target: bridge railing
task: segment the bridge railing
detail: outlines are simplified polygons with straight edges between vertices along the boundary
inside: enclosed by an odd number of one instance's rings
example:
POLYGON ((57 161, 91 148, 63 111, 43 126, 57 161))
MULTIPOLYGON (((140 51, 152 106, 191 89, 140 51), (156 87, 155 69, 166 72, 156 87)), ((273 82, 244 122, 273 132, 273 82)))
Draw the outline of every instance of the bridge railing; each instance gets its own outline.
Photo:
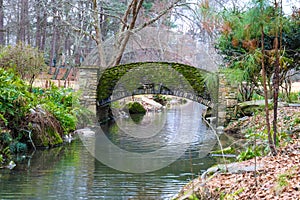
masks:
POLYGON ((97 103, 98 106, 105 106, 113 102, 124 98, 127 97, 138 95, 154 94, 168 95, 182 97, 202 104, 211 108, 214 108, 215 104, 214 103, 210 97, 204 97, 193 93, 181 91, 162 90, 158 90, 153 88, 151 89, 138 89, 131 92, 127 91, 119 91, 114 93, 109 97, 105 99, 99 99, 97 103))

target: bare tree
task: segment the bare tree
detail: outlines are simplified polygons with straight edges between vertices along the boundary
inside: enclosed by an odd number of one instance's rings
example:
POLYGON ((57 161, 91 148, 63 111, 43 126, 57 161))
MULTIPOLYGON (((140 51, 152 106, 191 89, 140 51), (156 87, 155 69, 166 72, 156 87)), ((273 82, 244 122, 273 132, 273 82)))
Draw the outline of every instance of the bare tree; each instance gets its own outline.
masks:
POLYGON ((0 45, 4 45, 5 44, 4 33, 5 29, 4 31, 4 13, 3 0, 0 0, 0 45))
POLYGON ((29 9, 28 0, 21 0, 19 4, 19 11, 20 9, 19 19, 18 21, 19 25, 17 41, 18 42, 26 43, 30 44, 30 40, 28 38, 30 38, 27 33, 29 29, 28 9, 29 9), (27 42, 26 40, 27 39, 27 42))
POLYGON ((35 3, 36 22, 36 26, 35 41, 35 46, 40 49, 41 49, 42 37, 41 30, 42 32, 42 23, 41 8, 41 4, 39 0, 36 0, 35 3))
POLYGON ((73 8, 82 13, 81 17, 84 13, 84 19, 85 23, 76 26, 69 20, 63 20, 63 22, 81 35, 84 35, 94 41, 98 50, 98 54, 100 58, 100 66, 105 68, 111 66, 118 65, 120 62, 130 36, 135 33, 148 26, 152 25, 171 10, 179 4, 183 0, 173 0, 173 1, 164 3, 161 9, 153 13, 152 17, 148 19, 142 19, 141 13, 144 8, 143 6, 144 0, 130 0, 126 5, 125 2, 118 2, 124 6, 120 6, 126 9, 115 9, 111 7, 116 1, 107 1, 93 0, 90 5, 86 6, 84 10, 78 6, 78 3, 67 2, 68 4, 72 4, 73 8), (113 56, 110 56, 111 60, 108 60, 104 50, 103 41, 109 36, 113 36, 114 40, 112 48, 113 56), (117 21, 119 28, 114 30, 112 34, 103 30, 103 28, 108 29, 109 24, 105 21, 109 18, 117 21))

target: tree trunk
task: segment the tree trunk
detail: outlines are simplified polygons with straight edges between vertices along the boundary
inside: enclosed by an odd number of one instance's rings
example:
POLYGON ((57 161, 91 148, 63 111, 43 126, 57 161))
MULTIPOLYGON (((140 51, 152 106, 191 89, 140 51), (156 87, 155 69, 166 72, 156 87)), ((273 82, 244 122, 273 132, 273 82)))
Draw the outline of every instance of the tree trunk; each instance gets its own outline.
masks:
POLYGON ((40 0, 36 0, 36 9, 35 7, 37 20, 36 25, 36 31, 35 42, 35 46, 39 49, 41 49, 41 30, 42 30, 41 28, 42 24, 41 13, 41 9, 40 0))
MULTIPOLYGON (((270 123, 269 116, 268 99, 268 93, 266 81, 266 71, 264 61, 265 61, 265 57, 264 40, 264 27, 262 23, 261 26, 261 44, 262 60, 261 58, 262 70, 263 85, 264 93, 265 105, 266 121, 267 131, 268 137, 268 141, 270 149, 273 155, 276 154, 276 151, 271 134, 270 123)), ((263 15, 263 5, 261 8, 263 15)))
MULTIPOLYGON (((274 111, 273 116, 274 114, 273 127, 273 141, 275 146, 276 146, 277 134, 277 118, 278 102, 279 84, 279 78, 280 80, 279 71, 279 59, 278 40, 278 28, 276 27, 274 43, 275 51, 275 63, 273 81, 273 86, 274 90, 273 91, 274 107, 274 111)), ((275 15, 277 15, 278 7, 278 4, 276 0, 275 1, 275 15)), ((278 20, 278 16, 276 18, 276 20, 278 20)), ((281 17, 280 15, 279 17, 281 17)))
POLYGON ((5 30, 4 29, 4 11, 3 4, 3 0, 0 0, 0 45, 5 45, 5 41, 4 34, 5 30))
MULTIPOLYGON (((44 9, 46 8, 43 8, 43 15, 41 27, 42 32, 41 35, 41 39, 40 50, 43 51, 45 50, 46 41, 47 27, 47 14, 45 10, 44 9)), ((50 62, 51 64, 51 61, 50 62)))
POLYGON ((123 26, 121 34, 124 34, 124 36, 122 36, 118 42, 119 46, 118 51, 114 60, 113 65, 113 66, 118 65, 120 64, 122 57, 126 47, 136 23, 137 18, 142 6, 143 2, 143 0, 132 0, 132 2, 127 9, 126 13, 124 14, 123 19, 126 23, 132 12, 132 18, 128 29, 125 28, 123 24, 123 26))
MULTIPOLYGON (((28 0, 21 0, 20 9, 19 7, 20 11, 19 28, 19 33, 18 42, 26 43, 26 38, 28 39, 28 38, 26 34, 27 30, 26 32, 27 27, 29 30, 28 23, 28 0)), ((27 41, 28 43, 29 41, 27 39, 27 41)))
POLYGON ((96 35, 93 39, 96 41, 98 52, 100 59, 100 68, 105 68, 107 67, 106 58, 105 60, 105 55, 103 47, 103 39, 101 31, 101 29, 99 21, 98 9, 97 0, 93 0, 93 20, 94 20, 93 24, 96 34, 96 35))
MULTIPOLYGON (((53 22, 52 27, 53 25, 52 32, 51 48, 50 51, 50 66, 56 66, 56 64, 58 60, 57 49, 58 33, 58 26, 57 28, 58 20, 58 16, 56 16, 56 12, 57 12, 56 8, 53 8, 54 17, 53 18, 53 22)), ((54 2, 56 1, 52 0, 53 3, 56 3, 54 2)))

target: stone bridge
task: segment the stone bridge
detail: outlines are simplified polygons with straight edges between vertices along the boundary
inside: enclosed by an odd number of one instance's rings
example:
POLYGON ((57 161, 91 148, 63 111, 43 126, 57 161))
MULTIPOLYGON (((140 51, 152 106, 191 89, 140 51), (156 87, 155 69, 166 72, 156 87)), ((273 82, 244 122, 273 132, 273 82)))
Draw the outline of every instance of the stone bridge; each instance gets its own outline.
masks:
POLYGON ((161 94, 182 97, 198 102, 210 108, 214 108, 217 101, 216 99, 218 94, 217 91, 218 86, 216 81, 214 88, 208 89, 205 79, 210 72, 190 66, 178 63, 156 62, 147 62, 145 63, 135 63, 116 66, 105 70, 101 75, 98 85, 97 92, 97 105, 101 107, 111 103, 112 102, 126 97, 143 94, 161 94))
MULTIPOLYGON (((79 87, 82 91, 82 104, 91 110, 96 111, 96 107, 104 107, 111 102, 127 96, 131 96, 137 94, 168 94, 187 98, 202 103, 208 107, 213 108, 220 119, 217 123, 221 124, 226 121, 228 109, 234 110, 234 106, 236 95, 236 90, 228 89, 229 83, 221 76, 217 77, 213 83, 207 84, 205 80, 207 76, 218 75, 218 68, 221 59, 218 56, 211 45, 197 41, 189 35, 177 33, 171 31, 154 28, 147 28, 131 36, 122 58, 121 65, 109 68, 108 69, 99 67, 100 62, 96 48, 88 55, 79 70, 79 87)), ((114 37, 104 42, 106 62, 109 62, 113 57, 113 45, 114 37)))
POLYGON ((212 110, 213 115, 217 117, 218 89, 218 81, 216 77, 214 82, 208 86, 206 79, 213 76, 211 72, 183 64, 178 63, 158 62, 144 62, 140 63, 134 63, 116 66, 115 67, 106 69, 101 75, 97 89, 97 112, 99 120, 102 121, 109 117, 108 115, 111 102, 136 95, 147 94, 161 94, 182 97, 202 104, 212 110))

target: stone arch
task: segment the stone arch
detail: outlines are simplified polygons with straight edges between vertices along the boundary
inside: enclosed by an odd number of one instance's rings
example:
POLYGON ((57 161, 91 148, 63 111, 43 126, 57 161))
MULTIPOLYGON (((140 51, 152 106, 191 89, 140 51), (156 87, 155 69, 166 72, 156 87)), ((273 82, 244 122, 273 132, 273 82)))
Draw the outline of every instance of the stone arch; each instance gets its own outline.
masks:
MULTIPOLYGON (((120 65, 104 70, 101 74, 97 88, 97 113, 107 112, 111 102, 124 98, 140 94, 162 94, 183 97, 202 104, 210 108, 214 111, 217 111, 218 93, 218 83, 214 83, 216 88, 208 88, 204 78, 211 73, 205 70, 193 67, 185 64, 165 62, 138 62, 140 63, 135 63, 120 65)), ((101 116, 99 120, 103 120, 106 116, 101 116)), ((218 112, 214 112, 216 116, 218 112)))

